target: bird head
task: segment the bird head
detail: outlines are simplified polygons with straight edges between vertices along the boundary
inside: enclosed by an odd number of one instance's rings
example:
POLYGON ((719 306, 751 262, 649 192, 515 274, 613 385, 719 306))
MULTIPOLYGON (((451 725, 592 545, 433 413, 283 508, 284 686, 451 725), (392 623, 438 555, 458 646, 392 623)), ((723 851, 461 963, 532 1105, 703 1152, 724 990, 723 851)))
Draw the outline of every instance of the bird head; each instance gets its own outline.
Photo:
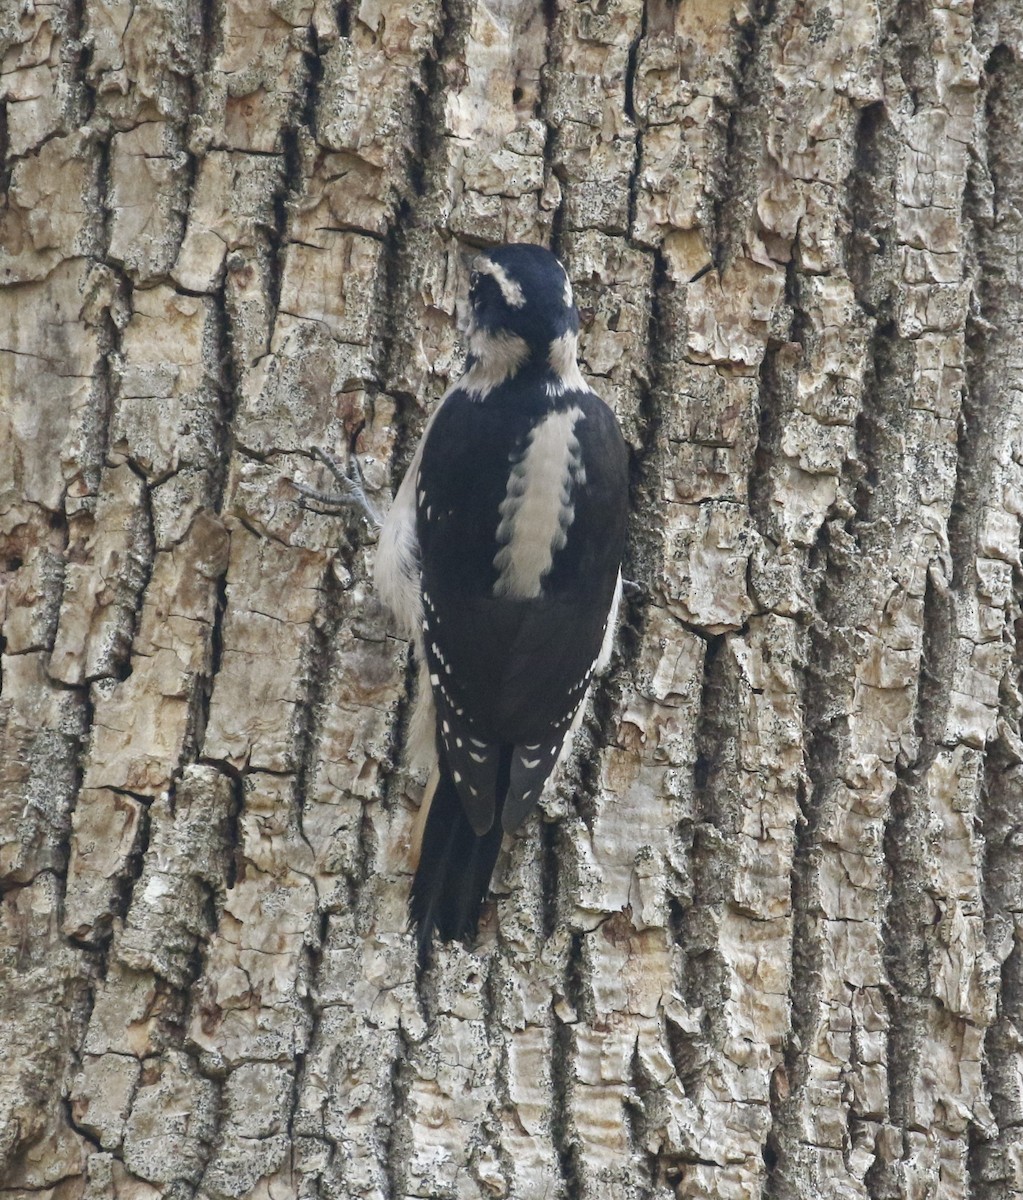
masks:
POLYGON ((469 292, 470 314, 468 333, 469 350, 475 360, 485 364, 497 354, 506 359, 514 355, 522 364, 531 358, 547 360, 553 344, 571 346, 573 359, 579 319, 567 273, 555 256, 542 247, 526 244, 512 244, 482 252, 473 262, 469 292))

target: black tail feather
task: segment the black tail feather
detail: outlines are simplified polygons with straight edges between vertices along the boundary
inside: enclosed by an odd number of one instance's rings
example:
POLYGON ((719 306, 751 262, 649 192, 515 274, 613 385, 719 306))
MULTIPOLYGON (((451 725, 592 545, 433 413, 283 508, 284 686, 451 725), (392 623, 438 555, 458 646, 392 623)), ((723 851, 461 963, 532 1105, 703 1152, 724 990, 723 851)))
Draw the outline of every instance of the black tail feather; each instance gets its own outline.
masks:
MULTIPOLYGON (((426 822, 419 862, 412 884, 409 902, 410 921, 417 929, 419 964, 424 966, 434 936, 443 941, 464 940, 475 936, 480 913, 501 846, 502 828, 499 802, 493 826, 480 838, 475 834, 466 816, 455 785, 441 755, 440 775, 426 822)), ((498 795, 502 798, 507 786, 508 768, 503 761, 499 781, 498 795)))

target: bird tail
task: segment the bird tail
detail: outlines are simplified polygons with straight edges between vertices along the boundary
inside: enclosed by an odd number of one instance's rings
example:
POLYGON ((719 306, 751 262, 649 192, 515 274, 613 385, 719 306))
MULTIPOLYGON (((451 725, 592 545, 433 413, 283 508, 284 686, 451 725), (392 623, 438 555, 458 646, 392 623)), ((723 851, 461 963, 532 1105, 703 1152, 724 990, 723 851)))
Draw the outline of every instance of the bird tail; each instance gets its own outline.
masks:
MULTIPOLYGON (((443 942, 475 937, 480 913, 501 846, 502 834, 499 802, 492 827, 482 836, 475 835, 466 815, 441 749, 438 780, 426 820, 419 861, 412 883, 409 902, 410 923, 416 927, 419 964, 425 965, 434 935, 443 942)), ((502 800, 507 789, 511 756, 502 752, 497 793, 502 800)))

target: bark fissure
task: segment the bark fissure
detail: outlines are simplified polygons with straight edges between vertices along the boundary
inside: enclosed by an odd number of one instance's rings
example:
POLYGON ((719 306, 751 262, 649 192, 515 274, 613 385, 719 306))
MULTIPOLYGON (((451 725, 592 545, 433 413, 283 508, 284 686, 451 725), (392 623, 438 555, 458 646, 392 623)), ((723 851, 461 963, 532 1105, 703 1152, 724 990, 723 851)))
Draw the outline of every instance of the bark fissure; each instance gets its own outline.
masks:
POLYGON ((741 251, 741 243, 753 221, 754 189, 756 181, 751 166, 759 156, 754 147, 762 143, 765 118, 769 70, 765 57, 769 44, 769 34, 775 19, 775 0, 759 0, 744 17, 744 22, 734 21, 730 69, 735 81, 733 94, 729 97, 726 124, 721 141, 720 167, 710 181, 712 200, 711 256, 718 272, 723 272, 741 251))
MULTIPOLYGON (((583 1200, 583 1173, 580 1158, 582 1151, 572 1117, 573 1099, 577 1085, 575 1079, 575 1060, 576 1044, 570 1021, 555 1016, 551 1070, 552 1093, 551 1106, 551 1131, 560 1171, 560 1179, 565 1200, 583 1200)), ((562 992, 577 1020, 584 1005, 580 979, 580 965, 582 957, 582 938, 574 934, 566 960, 562 992)))
POLYGON ((1018 339, 1023 78, 1013 2, 702 5, 646 0, 524 6, 507 0, 110 4, 23 5, 6 24, 0 138, 0 544, 0 1185, 13 1196, 366 1200, 518 1198, 893 1200, 913 1192, 1001 1200, 1022 1191, 1020 824, 1023 443, 1018 339), (581 314, 580 367, 619 416, 632 455, 627 592, 619 647, 544 814, 507 842, 475 945, 442 947, 418 980, 405 918, 419 777, 400 762, 415 669, 374 596, 366 525, 304 511, 287 479, 308 479, 311 447, 355 456, 383 510, 431 411, 460 368, 457 326, 473 252, 508 240, 551 244, 567 266, 581 314))
MULTIPOLYGON (((983 155, 979 154, 965 203, 975 257, 974 303, 967 329, 967 367, 962 426, 967 448, 957 478, 956 502, 949 529, 954 587, 965 590, 976 586, 981 560, 978 542, 983 536, 983 508, 999 439, 1020 420, 1013 392, 1020 386, 1017 366, 1002 389, 991 384, 1016 342, 1023 301, 1016 267, 1021 239, 1018 217, 1010 215, 1023 197, 1023 160, 1020 155, 1020 98, 1023 94, 1023 71, 1018 56, 1000 41, 987 54, 983 155)), ((981 799, 983 819, 983 912, 989 952, 997 973, 997 1002, 985 1043, 983 1077, 991 1114, 975 1113, 969 1129, 969 1176, 976 1200, 1001 1200, 1018 1190, 1018 1164, 1022 1148, 1019 1029, 1023 1020, 1023 960, 1014 934, 1023 906, 1020 890, 1018 818, 1023 721, 1020 682, 1023 677, 1023 623, 1006 613, 1002 634, 1007 666, 999 687, 997 726, 984 760, 981 799)), ((990 20, 992 40, 1001 32, 998 19, 1009 19, 999 5, 984 5, 979 14, 981 28, 990 20)), ((1011 570, 1013 608, 1023 601, 1023 580, 1018 557, 1011 570)))

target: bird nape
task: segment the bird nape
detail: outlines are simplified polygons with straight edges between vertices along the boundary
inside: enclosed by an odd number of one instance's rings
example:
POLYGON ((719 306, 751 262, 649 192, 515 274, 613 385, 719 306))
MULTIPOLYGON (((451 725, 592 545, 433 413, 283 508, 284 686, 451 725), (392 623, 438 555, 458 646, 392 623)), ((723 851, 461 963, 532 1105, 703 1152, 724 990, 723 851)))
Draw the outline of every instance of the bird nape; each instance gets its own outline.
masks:
MULTIPOLYGON (((417 701, 410 728, 420 731, 410 758, 432 759, 433 775, 408 912, 417 932, 420 965, 427 960, 434 936, 443 941, 474 938, 504 834, 513 832, 534 808, 580 714, 593 676, 610 658, 619 604, 628 501, 628 457, 621 431, 611 410, 587 385, 577 363, 578 316, 568 275, 552 253, 536 245, 514 244, 485 251, 475 259, 470 280, 467 366, 434 411, 381 528, 375 570, 376 588, 413 644, 418 666, 417 701)), ((358 480, 347 480, 336 504, 359 504, 373 520, 358 480)), ((306 499, 327 507, 326 494, 301 489, 306 499)))

